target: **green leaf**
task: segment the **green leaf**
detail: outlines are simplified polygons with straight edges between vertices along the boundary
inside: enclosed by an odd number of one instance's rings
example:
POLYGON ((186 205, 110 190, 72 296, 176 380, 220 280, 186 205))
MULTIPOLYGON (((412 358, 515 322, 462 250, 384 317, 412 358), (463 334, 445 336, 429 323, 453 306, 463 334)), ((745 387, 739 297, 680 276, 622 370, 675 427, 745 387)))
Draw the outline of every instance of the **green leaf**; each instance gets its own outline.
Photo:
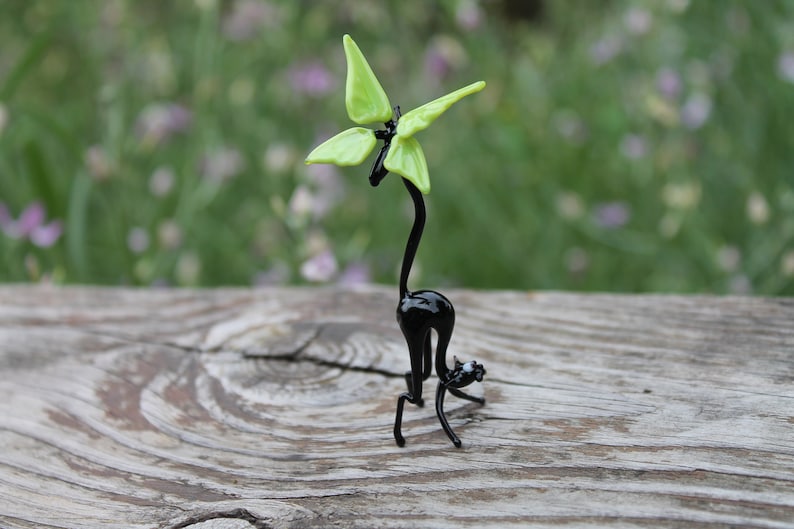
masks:
POLYGON ((390 171, 400 175, 411 182, 424 194, 430 193, 430 183, 428 170, 425 157, 420 145, 417 140, 411 137, 404 137, 399 134, 392 139, 389 151, 384 162, 384 166, 390 171))
POLYGON ((393 113, 391 105, 386 94, 359 48, 350 36, 346 34, 343 38, 343 42, 347 63, 346 94, 346 109, 351 120, 359 124, 382 123, 390 120, 393 113))
POLYGON ((346 130, 334 136, 317 147, 309 154, 305 161, 306 164, 323 163, 329 163, 341 166, 351 166, 361 164, 372 150, 377 142, 374 132, 370 129, 359 127, 355 127, 346 130))
POLYGON ((42 199, 49 214, 60 217, 63 213, 57 193, 53 186, 51 176, 54 171, 50 171, 44 153, 45 150, 38 142, 31 140, 24 145, 22 149, 27 167, 27 176, 35 191, 36 196, 42 199))
POLYGON ((18 87, 24 80, 27 75, 37 67, 44 58, 50 46, 52 38, 52 32, 48 30, 38 33, 30 42, 24 53, 12 68, 4 73, 4 78, 0 84, 0 100, 5 101, 12 99, 18 87))
POLYGON ((484 88, 486 84, 484 81, 478 81, 439 98, 408 112, 399 119, 397 130, 398 134, 405 137, 409 137, 426 128, 436 119, 452 105, 463 98, 471 94, 478 92, 484 88))
POLYGON ((68 207, 66 219, 66 240, 68 254, 75 271, 68 277, 73 281, 86 281, 90 279, 88 262, 89 258, 87 240, 91 228, 89 220, 89 205, 92 188, 92 179, 81 169, 72 180, 68 201, 68 207))

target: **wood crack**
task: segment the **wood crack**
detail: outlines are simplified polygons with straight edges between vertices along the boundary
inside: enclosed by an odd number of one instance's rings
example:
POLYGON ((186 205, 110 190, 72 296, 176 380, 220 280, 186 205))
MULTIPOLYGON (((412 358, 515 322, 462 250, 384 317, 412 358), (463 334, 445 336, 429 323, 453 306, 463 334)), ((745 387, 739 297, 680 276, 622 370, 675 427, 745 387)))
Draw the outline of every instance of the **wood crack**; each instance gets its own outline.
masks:
POLYGON ((170 526, 168 529, 184 529, 197 524, 217 519, 238 519, 246 521, 256 529, 271 529, 272 527, 268 522, 256 516, 246 509, 240 508, 235 510, 216 512, 211 512, 191 517, 175 525, 170 526))
POLYGON ((303 362, 325 367, 336 368, 345 371, 349 371, 374 374, 389 378, 404 378, 405 375, 370 366, 357 366, 310 356, 298 356, 300 353, 263 357, 257 356, 243 355, 248 358, 265 359, 271 361, 278 361, 298 363, 303 362))
POLYGON ((288 351, 278 354, 264 356, 245 351, 241 352, 244 358, 265 359, 271 361, 296 362, 304 362, 324 367, 334 368, 346 371, 374 374, 389 378, 402 378, 405 374, 397 373, 391 371, 370 366, 357 366, 304 354, 303 353, 316 343, 326 328, 328 324, 321 324, 316 326, 312 333, 296 344, 288 351))

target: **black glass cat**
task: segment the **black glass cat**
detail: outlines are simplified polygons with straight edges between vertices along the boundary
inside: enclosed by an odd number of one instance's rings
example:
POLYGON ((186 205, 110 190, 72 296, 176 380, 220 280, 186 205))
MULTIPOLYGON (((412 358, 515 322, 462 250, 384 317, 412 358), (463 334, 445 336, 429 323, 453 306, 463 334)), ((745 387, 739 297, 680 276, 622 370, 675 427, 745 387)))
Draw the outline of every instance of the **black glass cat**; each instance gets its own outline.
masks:
POLYGON ((384 141, 369 175, 370 183, 376 187, 390 171, 400 175, 414 203, 416 215, 403 260, 400 281, 400 299, 397 310, 397 319, 409 348, 412 370, 405 375, 409 390, 399 396, 394 431, 397 444, 403 446, 405 442, 401 432, 402 417, 405 401, 423 407, 422 384, 431 375, 433 362, 431 332, 436 331, 435 367, 439 380, 436 396, 436 410, 444 430, 457 448, 462 444, 450 427, 443 409, 444 398, 447 391, 458 397, 483 404, 485 399, 468 395, 459 389, 482 380, 486 369, 475 361, 462 363, 455 359, 451 370, 446 363, 446 351, 454 328, 455 314, 452 304, 440 293, 428 290, 412 292, 407 289, 407 282, 425 224, 426 213, 422 193, 430 192, 430 182, 424 154, 414 134, 425 129, 454 103, 485 88, 485 81, 478 81, 427 103, 402 115, 399 106, 392 107, 387 96, 361 51, 349 35, 344 35, 343 42, 347 65, 345 105, 350 119, 358 124, 385 123, 385 130, 374 130, 362 127, 349 128, 325 141, 308 155, 306 163, 331 163, 341 166, 357 165, 363 162, 380 140, 384 141))
MULTIPOLYGON (((474 383, 482 381, 486 371, 482 364, 473 361, 462 363, 455 357, 452 369, 447 366, 446 355, 455 324, 455 311, 450 301, 441 293, 430 290, 409 291, 407 287, 408 278, 422 235, 426 219, 426 211, 422 194, 411 181, 401 178, 413 201, 415 210, 415 220, 406 246, 400 276, 399 291, 400 299, 396 313, 398 322, 409 348, 411 370, 406 375, 408 390, 399 396, 394 428, 394 436, 398 446, 404 446, 405 442, 401 429, 404 406, 406 401, 421 407, 424 405, 423 392, 423 382, 431 376, 433 357, 431 331, 436 331, 435 369, 439 380, 437 387, 435 405, 437 415, 444 430, 456 447, 461 447, 461 442, 450 426, 443 408, 445 394, 448 390, 454 396, 481 404, 485 403, 484 398, 469 395, 459 389, 474 383)), ((385 141, 371 170, 369 178, 371 185, 377 186, 388 173, 383 163, 396 130, 401 111, 397 105, 394 109, 394 118, 385 124, 387 129, 376 131, 376 137, 385 141)))

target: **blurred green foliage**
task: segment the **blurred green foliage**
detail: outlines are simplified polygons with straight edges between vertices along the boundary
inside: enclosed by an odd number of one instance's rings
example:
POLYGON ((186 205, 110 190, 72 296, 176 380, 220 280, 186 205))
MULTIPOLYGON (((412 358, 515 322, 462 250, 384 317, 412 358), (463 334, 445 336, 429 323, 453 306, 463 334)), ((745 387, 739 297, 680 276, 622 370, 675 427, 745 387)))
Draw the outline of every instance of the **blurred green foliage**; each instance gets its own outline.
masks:
POLYGON ((7 0, 0 7, 0 280, 143 285, 211 285, 322 282, 395 281, 412 214, 407 194, 393 174, 376 190, 367 183, 368 168, 305 167, 302 158, 323 139, 350 125, 344 109, 344 58, 340 36, 350 32, 364 52, 393 102, 409 109, 475 80, 485 79, 489 87, 455 106, 421 136, 433 183, 414 285, 496 288, 794 294, 794 1, 573 1, 405 0, 400 2, 233 0, 7 0))

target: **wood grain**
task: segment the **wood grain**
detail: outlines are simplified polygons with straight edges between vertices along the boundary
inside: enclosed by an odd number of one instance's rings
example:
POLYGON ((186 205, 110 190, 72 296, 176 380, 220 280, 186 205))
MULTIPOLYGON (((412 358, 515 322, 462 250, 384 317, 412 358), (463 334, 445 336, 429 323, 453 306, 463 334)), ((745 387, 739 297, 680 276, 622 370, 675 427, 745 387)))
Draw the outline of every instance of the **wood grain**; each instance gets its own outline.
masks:
MULTIPOLYGON (((471 392, 487 397, 485 407, 448 397, 446 413, 465 446, 456 451, 440 428, 432 408, 406 407, 403 429, 408 445, 398 449, 390 433, 397 396, 404 389, 408 355, 394 319, 396 290, 377 286, 361 289, 149 290, 7 286, 0 288, 0 522, 2 528, 278 528, 289 527, 412 528, 608 526, 613 527, 794 527, 794 299, 779 299, 450 291, 458 313, 451 351, 462 359, 483 361, 489 373, 471 392)), ((435 384, 431 378, 425 389, 432 396, 435 384)))

